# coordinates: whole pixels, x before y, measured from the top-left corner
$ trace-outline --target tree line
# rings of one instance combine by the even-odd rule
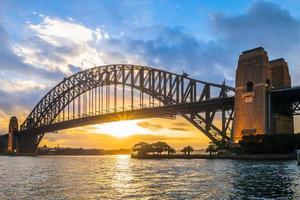
[[[300,134],[282,134],[268,135],[264,135],[260,134],[262,135],[251,135],[243,136],[242,141],[239,142],[239,147],[232,150],[238,153],[258,154],[267,153],[291,153],[297,149],[300,149]]]
[[[160,155],[165,152],[166,153],[169,155],[176,153],[176,150],[165,142],[163,142],[159,141],[159,142],[149,144],[149,143],[144,142],[140,142],[134,145],[132,149],[133,152],[137,152],[138,156],[146,156],[150,154],[156,155]],[[191,152],[193,152],[193,147],[189,146],[185,147],[180,151],[182,152],[186,155],[190,155]]]

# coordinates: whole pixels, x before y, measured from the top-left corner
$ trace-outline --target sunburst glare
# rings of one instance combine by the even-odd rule
[[[122,138],[127,137],[134,135],[141,134],[146,134],[151,132],[151,131],[138,125],[138,123],[142,121],[143,120],[123,120],[125,121],[121,121],[104,124],[95,125],[96,129],[96,133],[100,134],[100,133],[104,134],[108,134],[113,136]]]

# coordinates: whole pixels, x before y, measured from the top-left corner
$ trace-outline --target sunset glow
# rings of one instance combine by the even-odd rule
[[[106,134],[111,135],[115,137],[119,137],[122,138],[134,135],[136,134],[141,135],[149,133],[149,131],[148,130],[140,126],[137,124],[143,120],[123,120],[125,121],[121,121],[104,124],[96,125],[96,133]]]

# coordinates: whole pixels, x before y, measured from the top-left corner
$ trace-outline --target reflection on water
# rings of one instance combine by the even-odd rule
[[[233,177],[233,187],[235,188],[233,191],[232,197],[242,197],[246,196],[250,198],[270,198],[291,199],[295,196],[299,197],[299,193],[295,194],[296,191],[299,186],[299,167],[295,165],[297,164],[292,162],[294,164],[283,162],[266,162],[262,163],[248,162],[235,162],[234,165],[236,176]]]
[[[123,199],[300,199],[300,170],[295,161],[283,162],[269,162],[221,160],[135,160],[126,155],[119,156],[57,156],[49,157],[45,156],[37,157],[0,157],[0,199]]]
[[[115,164],[114,167],[115,171],[114,176],[112,180],[112,187],[118,192],[116,193],[120,195],[127,192],[130,186],[130,183],[133,179],[130,164],[130,160],[128,156],[126,155],[117,155],[115,160]]]

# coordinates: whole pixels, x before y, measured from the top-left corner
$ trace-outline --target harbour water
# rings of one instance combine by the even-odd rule
[[[114,156],[48,156],[26,157],[0,157],[0,200],[13,199],[260,199],[300,199],[300,168],[295,161],[250,161],[228,160],[214,160],[196,159],[190,160],[184,159],[144,160],[132,159],[126,155],[118,155]]]

